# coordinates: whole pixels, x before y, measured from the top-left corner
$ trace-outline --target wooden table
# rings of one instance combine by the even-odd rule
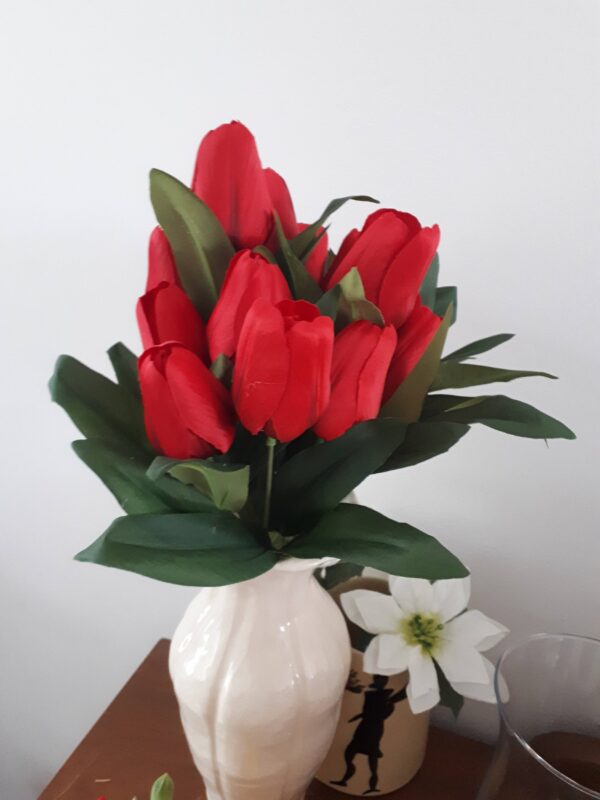
[[[131,800],[135,795],[141,800],[147,800],[152,781],[165,771],[174,778],[176,800],[205,800],[205,793],[188,751],[167,669],[168,641],[161,639],[40,796],[38,800],[95,800],[103,794],[107,800]],[[490,750],[487,745],[434,728],[431,732],[426,761],[421,771],[408,786],[386,797],[392,800],[474,800],[477,788],[490,758]],[[308,790],[305,800],[342,800],[349,797],[315,781]]]

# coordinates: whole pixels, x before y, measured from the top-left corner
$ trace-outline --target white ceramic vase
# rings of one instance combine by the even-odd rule
[[[338,607],[312,575],[324,561],[288,559],[257,578],[230,586],[202,589],[189,606],[176,631],[171,644],[169,666],[189,747],[206,786],[207,800],[301,800],[311,780],[327,754],[336,729],[344,688],[349,674],[351,653],[346,624]]]

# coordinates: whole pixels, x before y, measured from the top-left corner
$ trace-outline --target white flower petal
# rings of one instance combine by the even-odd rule
[[[478,610],[469,610],[449,622],[445,627],[444,636],[452,640],[475,648],[481,652],[486,651],[500,642],[508,634],[508,629],[504,626],[488,617]]]
[[[496,699],[493,685],[494,665],[487,659],[482,657],[487,676],[486,683],[473,683],[461,681],[454,681],[450,680],[451,685],[457,692],[465,697],[483,702],[495,703]],[[502,687],[500,692],[504,695]]]
[[[340,597],[341,605],[347,617],[357,625],[370,633],[377,634],[385,632],[397,632],[399,622],[402,617],[401,612],[392,597],[373,591],[359,589],[344,593]]]
[[[363,661],[363,668],[364,672],[375,675],[376,674],[389,676],[404,671],[405,667],[398,669],[394,666],[385,667],[381,662],[381,641],[384,636],[389,636],[386,634],[381,634],[376,636],[369,644],[364,654]],[[401,639],[398,635],[396,638]]]
[[[458,579],[437,580],[433,585],[433,591],[438,603],[443,622],[446,622],[456,616],[467,607],[471,591],[471,578],[468,576],[464,578]]]
[[[425,655],[420,647],[410,648],[408,670],[409,668],[409,682],[407,688],[407,696],[411,710],[415,714],[427,711],[439,703],[440,698],[438,681],[433,661],[429,656]]]
[[[434,613],[439,610],[433,590],[432,584],[427,579],[398,577],[390,576],[389,581],[390,590],[395,600],[405,614],[424,613]]]
[[[383,633],[377,637],[379,641],[378,660],[379,667],[386,670],[386,674],[390,674],[388,670],[393,669],[395,674],[405,671],[408,667],[410,648],[404,639],[400,634],[387,634]]]
[[[473,647],[450,641],[443,641],[439,651],[435,655],[435,659],[447,678],[452,683],[457,682],[485,684],[488,680],[488,675],[484,663],[484,657]]]

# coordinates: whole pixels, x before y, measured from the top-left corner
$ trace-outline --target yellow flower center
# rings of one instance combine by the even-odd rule
[[[440,615],[432,614],[417,613],[412,616],[402,619],[400,623],[400,632],[409,646],[419,646],[425,654],[433,656],[441,640],[441,634],[444,628]]]

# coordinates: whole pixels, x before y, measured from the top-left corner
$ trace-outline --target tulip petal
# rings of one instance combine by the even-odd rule
[[[170,341],[176,341],[193,351],[202,358],[207,357],[207,347],[203,320],[183,290],[178,286],[162,282],[139,299],[136,310],[137,318],[144,349]]]
[[[467,607],[471,592],[471,579],[469,575],[464,578],[454,579],[444,579],[436,581],[433,585],[433,592],[437,599],[439,605],[442,621],[445,623],[457,616]]]
[[[413,310],[421,286],[438,247],[440,235],[438,225],[431,228],[423,228],[398,252],[380,280],[376,299],[374,301],[381,310],[386,321],[399,327],[405,323]]]
[[[276,211],[281,223],[284,234],[288,240],[297,235],[300,231],[296,218],[292,200],[286,183],[282,177],[274,170],[270,168],[265,168],[264,174],[271,200],[272,208]]]
[[[235,420],[230,396],[227,390],[197,356],[185,347],[174,344],[170,348],[165,367],[165,376],[172,392],[174,401],[181,418],[189,430],[212,445],[221,452],[225,452],[230,448],[233,441],[235,426]]]
[[[291,299],[290,289],[278,266],[269,262],[258,254],[246,249],[236,254],[229,265],[219,298],[208,322],[207,329],[211,361],[215,360],[221,354],[231,358],[235,353],[242,326],[247,313],[256,299],[261,298],[275,304],[287,299]]]
[[[340,601],[343,609],[349,620],[371,634],[389,633],[396,633],[399,629],[399,623],[402,617],[401,611],[391,596],[370,590],[357,589],[341,594]]]
[[[153,348],[143,353],[139,360],[139,379],[143,404],[145,425],[149,441],[157,451],[168,457],[186,459],[195,457],[204,458],[214,453],[214,448],[191,432],[183,422],[177,409],[163,371],[165,353],[162,348]]]
[[[272,226],[271,199],[265,176],[260,161],[255,141],[250,131],[242,124],[234,121],[209,132],[202,141],[198,151],[192,185],[192,189],[213,211],[232,240],[236,249],[251,248],[266,242]]]
[[[341,435],[357,422],[375,418],[379,412],[385,379],[396,344],[396,332],[390,325],[383,329],[365,320],[352,323],[342,330],[335,339],[332,364],[332,387],[330,403],[314,428],[317,435],[328,441]]]
[[[166,281],[171,284],[180,285],[178,272],[170,245],[164,232],[160,227],[156,227],[150,236],[148,254],[148,273],[146,291],[153,289],[161,283]]]
[[[286,333],[286,338],[289,355],[289,372],[282,397],[266,428],[267,433],[283,442],[291,441],[312,426],[323,413],[330,399],[331,377],[331,366],[334,335],[332,318],[319,316],[310,321],[304,319],[291,325]],[[293,304],[298,307],[302,305],[302,300]],[[307,307],[312,304],[304,303]]]
[[[392,358],[385,385],[383,400],[384,404],[389,399],[412,371],[423,355],[435,335],[442,320],[417,299],[416,305],[407,321],[398,332],[398,339],[395,351]]]
[[[409,672],[409,682],[407,688],[407,696],[411,710],[415,714],[422,713],[429,710],[439,703],[440,697],[438,680],[433,661],[430,656],[424,653],[420,647],[414,647],[410,649],[408,668]]]
[[[265,424],[280,403],[288,376],[290,361],[286,339],[282,314],[274,305],[260,298],[254,302],[246,315],[239,337],[233,377],[232,391],[235,408],[244,427],[254,435],[264,428]]]

